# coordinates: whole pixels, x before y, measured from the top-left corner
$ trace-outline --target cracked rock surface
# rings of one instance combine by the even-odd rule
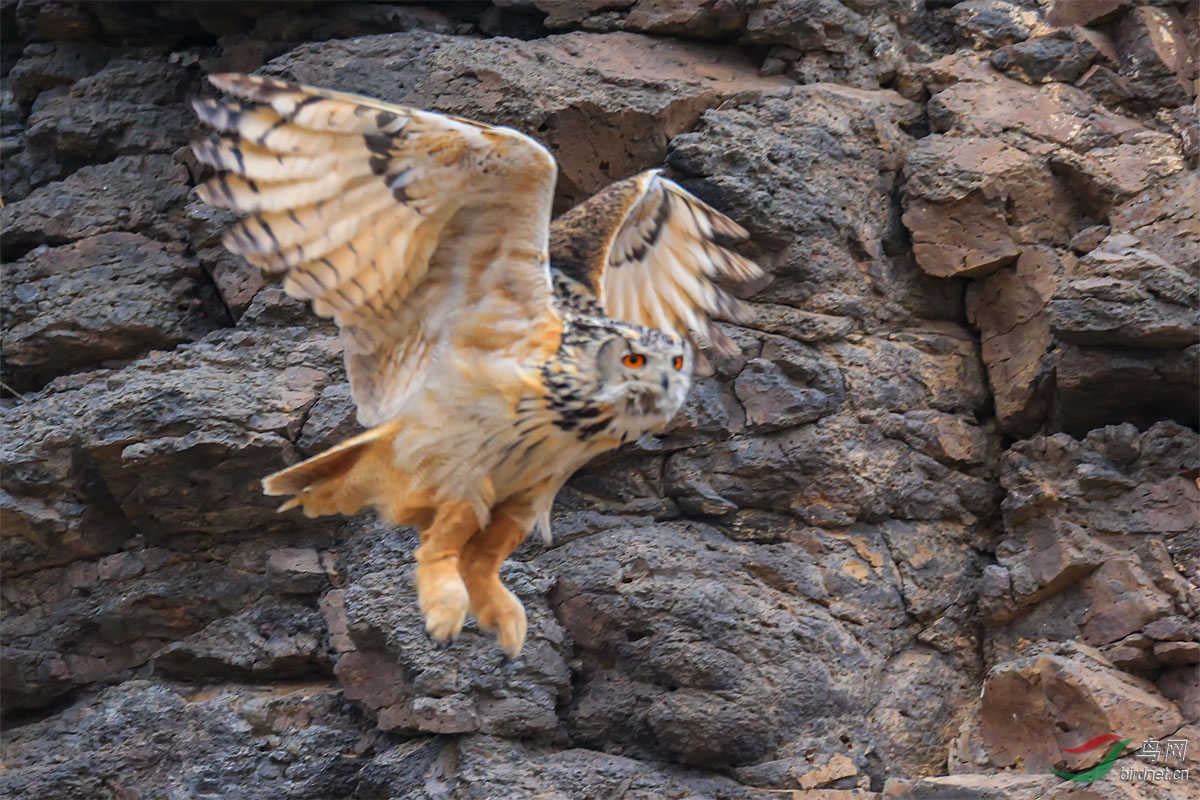
[[[1135,740],[1117,764],[1144,767],[1132,753],[1145,739],[1192,741],[1181,767],[1200,772],[1200,437],[1196,434],[1200,330],[1200,218],[1195,100],[1197,4],[1039,0],[498,0],[494,3],[76,3],[0,0],[1,343],[0,547],[0,793],[15,798],[721,799],[1082,798],[1049,770],[1086,770],[1103,754],[1063,752],[1110,731]],[[529,611],[529,642],[512,664],[471,621],[449,651],[426,642],[412,587],[414,534],[373,520],[278,515],[258,479],[357,432],[336,331],[219,245],[230,214],[204,207],[189,191],[205,174],[185,146],[200,130],[186,103],[211,92],[202,76],[231,69],[273,75],[515,127],[545,142],[561,164],[555,212],[634,172],[656,166],[751,231],[743,251],[769,274],[740,291],[754,311],[745,325],[723,325],[739,352],[717,357],[668,428],[586,466],[557,498],[553,543],[525,542],[501,574]],[[1108,781],[1087,787],[1104,800],[1178,798],[1178,784]]]

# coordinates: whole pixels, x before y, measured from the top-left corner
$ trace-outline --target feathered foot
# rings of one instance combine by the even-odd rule
[[[493,511],[490,523],[467,542],[459,560],[459,570],[469,594],[470,610],[477,618],[481,628],[496,633],[500,645],[507,657],[514,660],[520,653],[527,634],[527,620],[526,613],[519,599],[502,584],[498,572],[502,563],[526,537],[532,521],[524,504],[517,506],[502,506]]]
[[[469,593],[458,569],[460,555],[466,542],[478,529],[476,516],[469,503],[447,504],[439,508],[432,525],[421,534],[421,546],[414,552],[417,561],[416,584],[419,606],[425,618],[427,635],[440,645],[447,645],[460,634],[469,606]]]

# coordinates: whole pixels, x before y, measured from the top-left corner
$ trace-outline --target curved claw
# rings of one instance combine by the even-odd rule
[[[426,623],[425,630],[430,639],[442,647],[447,647],[461,632],[468,609],[469,597],[465,586],[461,580],[448,580],[420,597],[420,603]]]
[[[519,599],[497,580],[484,599],[474,609],[481,628],[496,633],[498,641],[507,658],[514,660],[520,655],[527,633],[527,618],[525,610]]]

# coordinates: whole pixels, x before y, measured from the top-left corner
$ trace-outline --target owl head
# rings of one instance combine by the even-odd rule
[[[642,430],[657,428],[669,421],[680,408],[689,389],[694,355],[685,341],[673,333],[629,323],[606,320],[605,335],[598,337],[595,359],[597,383],[597,401],[614,404],[620,411],[620,417],[625,418]]]

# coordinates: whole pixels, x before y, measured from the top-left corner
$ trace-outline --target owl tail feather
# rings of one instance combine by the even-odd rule
[[[396,467],[393,444],[400,427],[397,421],[390,421],[335,446],[313,457],[264,478],[262,482],[264,493],[271,496],[294,495],[277,510],[284,511],[299,506],[308,517],[332,514],[353,514],[367,504],[378,505],[381,498],[389,495],[396,500],[397,489],[410,483],[408,476]]]

